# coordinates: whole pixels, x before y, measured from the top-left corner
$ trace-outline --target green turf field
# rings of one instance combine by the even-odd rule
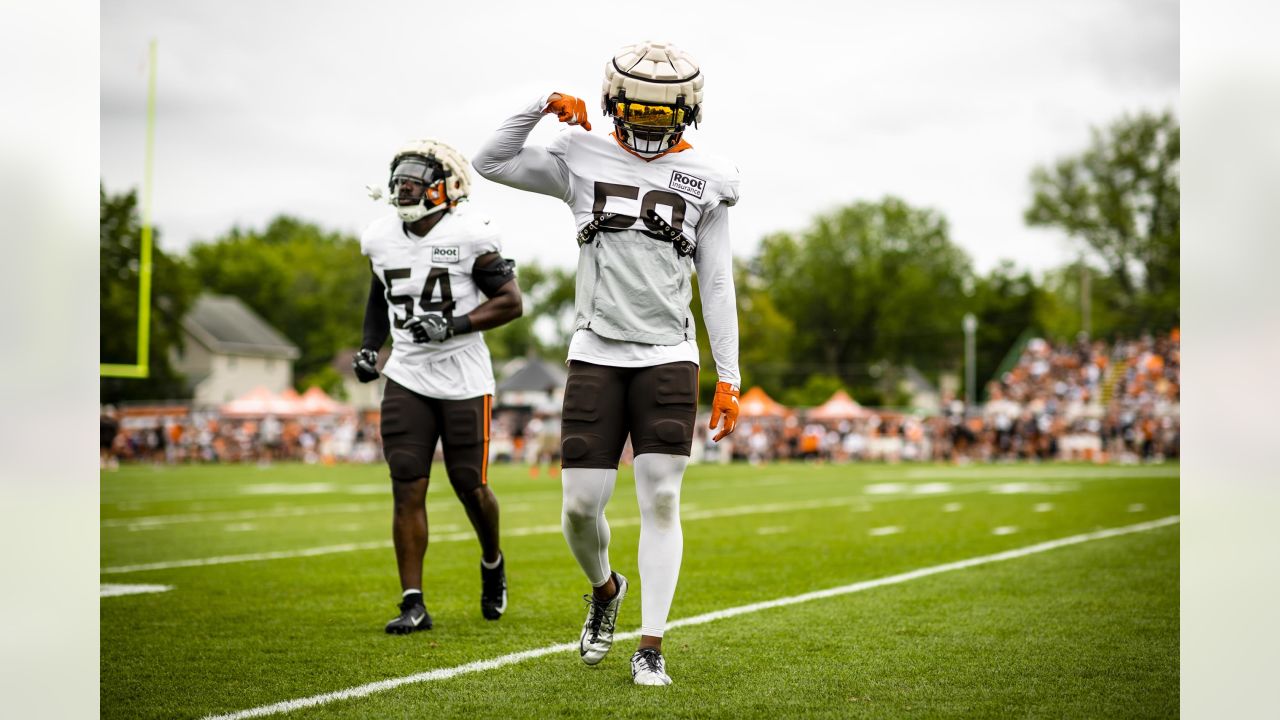
[[[101,710],[104,717],[186,718],[225,715],[312,697],[315,703],[276,717],[501,717],[1052,717],[1174,717],[1179,713],[1179,524],[1179,467],[790,465],[690,467],[683,491],[685,555],[671,620],[699,621],[668,630],[665,647],[673,687],[631,686],[628,661],[636,640],[622,640],[603,664],[589,669],[568,649],[492,667],[453,668],[576,641],[584,615],[585,582],[559,531],[559,481],[517,466],[493,466],[490,479],[501,502],[510,596],[507,615],[494,624],[479,615],[479,547],[442,473],[428,495],[431,536],[424,581],[435,630],[394,637],[381,632],[400,597],[390,540],[390,489],[382,466],[122,468],[101,476],[102,584],[173,586],[168,591],[101,597]],[[629,467],[623,469],[610,509],[613,566],[634,582],[618,623],[620,632],[639,626],[638,515]],[[725,617],[708,613],[881,579],[837,594]],[[387,690],[363,686],[422,675]],[[1116,527],[1135,531],[1111,536],[1078,536]],[[965,567],[938,567],[974,558],[993,560]],[[1083,541],[1061,546],[1044,544],[1064,537]]]

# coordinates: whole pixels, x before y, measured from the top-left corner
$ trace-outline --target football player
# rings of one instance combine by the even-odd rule
[[[361,250],[369,259],[373,273],[365,312],[363,341],[352,362],[359,381],[370,382],[378,377],[377,352],[390,334],[394,342],[383,372],[387,379],[380,413],[383,449],[392,480],[394,503],[392,531],[402,593],[401,614],[386,625],[386,633],[402,634],[431,629],[432,621],[422,597],[422,567],[428,539],[425,500],[436,443],[442,439],[446,473],[474,528],[481,546],[481,612],[486,619],[498,620],[506,610],[507,594],[504,560],[499,543],[499,507],[487,479],[491,401],[495,387],[489,350],[480,332],[510,322],[522,315],[522,301],[512,262],[503,259],[497,227],[465,203],[470,184],[467,162],[456,150],[434,139],[411,141],[396,153],[391,163],[388,200],[397,211],[373,222],[361,235]]]
[[[580,638],[580,658],[590,666],[600,662],[612,646],[619,608],[628,591],[627,579],[611,568],[608,555],[609,527],[603,511],[614,489],[620,455],[629,434],[633,449],[635,480],[640,509],[641,640],[631,662],[633,682],[643,685],[670,685],[661,644],[677,581],[683,543],[679,512],[680,486],[692,445],[697,399],[699,354],[691,309],[691,272],[696,268],[701,288],[702,312],[718,374],[711,416],[716,442],[733,431],[739,409],[738,332],[727,209],[738,201],[740,179],[734,166],[695,150],[684,134],[703,117],[703,78],[696,60],[671,44],[645,42],[624,47],[606,63],[602,97],[603,113],[614,122],[612,135],[593,134],[584,101],[557,91],[538,98],[500,126],[474,160],[480,175],[507,185],[559,198],[571,207],[579,233],[575,330],[569,349],[569,372],[562,413],[562,526],[566,540],[593,588]],[[570,125],[546,147],[525,146],[530,131],[547,113]]]

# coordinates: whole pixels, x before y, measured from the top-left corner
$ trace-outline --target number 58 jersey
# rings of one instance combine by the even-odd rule
[[[458,335],[443,342],[416,343],[404,323],[409,316],[433,313],[449,317],[465,315],[488,299],[474,283],[472,274],[475,260],[484,254],[502,252],[499,231],[487,218],[462,204],[447,212],[424,238],[408,233],[401,219],[393,213],[372,222],[361,235],[361,252],[370,259],[372,269],[385,287],[393,350],[383,373],[406,388],[424,396],[442,399],[464,399],[494,393],[495,385],[489,352],[480,331]]]
[[[575,292],[575,330],[587,330],[609,340],[660,346],[680,346],[693,340],[696,332],[690,309],[692,294],[691,276],[698,250],[692,256],[678,252],[671,242],[658,239],[667,224],[696,248],[700,240],[701,219],[721,204],[733,206],[739,197],[739,177],[735,167],[713,156],[702,154],[684,140],[664,155],[647,160],[630,153],[612,137],[604,138],[581,131],[562,132],[546,149],[560,161],[568,181],[564,200],[572,209],[579,230],[596,219],[601,232],[580,249]],[[581,347],[570,346],[572,358]],[[696,344],[690,346],[696,358]]]

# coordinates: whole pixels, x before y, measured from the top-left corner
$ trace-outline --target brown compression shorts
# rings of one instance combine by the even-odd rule
[[[691,448],[697,404],[697,364],[684,362],[637,368],[605,366],[571,360],[563,407],[562,444],[563,466],[567,468],[617,468],[626,439],[630,435],[634,454],[660,453],[689,456]]]
[[[419,395],[388,378],[382,403],[381,430],[384,454],[393,480],[408,481],[429,477],[436,444],[442,437],[446,470],[456,493],[470,491],[487,483],[487,466],[492,395],[460,400],[442,400]]]

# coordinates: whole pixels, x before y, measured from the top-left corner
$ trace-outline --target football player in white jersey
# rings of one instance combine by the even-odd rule
[[[572,551],[593,587],[580,640],[580,656],[589,666],[600,662],[612,646],[619,608],[627,592],[627,579],[609,567],[609,528],[603,511],[614,489],[620,455],[629,434],[634,452],[635,481],[640,508],[641,641],[630,663],[635,684],[670,685],[661,645],[682,558],[683,539],[679,515],[680,486],[692,443],[697,400],[698,351],[691,303],[691,271],[698,270],[703,316],[718,374],[711,419],[717,441],[733,431],[739,409],[738,332],[727,209],[738,201],[739,179],[734,166],[695,150],[683,134],[702,117],[703,77],[694,58],[670,44],[646,42],[622,48],[606,65],[602,101],[604,112],[615,124],[611,136],[591,134],[584,101],[558,92],[539,97],[503,124],[474,159],[481,176],[511,186],[559,198],[570,206],[575,218],[580,249],[576,290],[576,327],[569,349],[569,375],[563,406],[563,532]],[[570,125],[547,147],[525,146],[529,131],[549,112]]]
[[[514,264],[502,258],[500,236],[494,224],[463,203],[470,187],[467,160],[446,144],[430,139],[411,142],[396,153],[391,165],[389,201],[397,211],[373,222],[361,235],[361,252],[369,258],[373,275],[365,313],[363,342],[352,363],[362,383],[378,378],[377,353],[389,334],[393,340],[392,352],[382,372],[388,378],[380,412],[383,447],[392,480],[394,503],[392,531],[402,592],[401,614],[386,625],[387,633],[404,634],[433,627],[422,594],[422,567],[428,539],[425,500],[436,441],[443,440],[444,463],[451,485],[464,507],[481,543],[482,615],[496,621],[506,609],[507,593],[504,562],[499,543],[499,507],[487,479],[490,412],[495,387],[489,351],[480,332],[509,322],[522,315],[522,299],[515,279]]]

